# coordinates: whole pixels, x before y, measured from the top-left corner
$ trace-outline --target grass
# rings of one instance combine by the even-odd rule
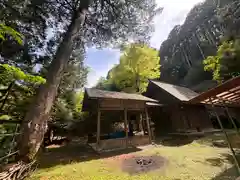
[[[216,138],[220,140],[222,136],[217,135],[215,136],[210,136],[189,142],[188,144],[175,146],[165,146],[161,145],[155,146],[149,146],[143,149],[134,149],[126,151],[107,153],[99,155],[90,150],[90,148],[74,144],[63,147],[49,149],[48,153],[43,154],[39,160],[40,165],[38,169],[28,180],[108,180],[184,180],[233,180],[236,176],[236,170],[233,166],[233,161],[231,157],[230,152],[227,147],[220,148],[212,146],[211,141]],[[128,155],[161,155],[167,159],[167,164],[161,169],[142,174],[134,175],[133,176],[123,172],[122,173],[121,166],[122,159]]]

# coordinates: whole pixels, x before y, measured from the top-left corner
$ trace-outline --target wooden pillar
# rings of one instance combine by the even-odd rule
[[[125,139],[126,143],[126,148],[128,145],[128,125],[127,112],[127,108],[124,108],[124,127],[126,135]]]
[[[139,125],[139,129],[141,132],[141,134],[142,132],[144,136],[143,123],[142,113],[140,113]]]
[[[231,122],[233,124],[234,128],[239,136],[240,136],[240,133],[237,126],[232,117],[230,114],[228,107],[225,106],[225,109],[227,113],[228,118]]]
[[[149,139],[150,144],[152,141],[151,129],[149,119],[147,108],[145,108],[146,119],[148,131]]]
[[[97,145],[99,148],[100,142],[100,134],[101,120],[100,122],[101,116],[101,111],[99,107],[98,106],[97,113]]]
[[[228,107],[225,106],[225,109],[227,113],[228,117],[233,125],[235,129],[239,136],[239,131],[237,126],[232,117],[230,114],[229,109],[228,111]]]
[[[210,104],[211,102],[212,109],[215,114],[217,118],[217,120],[221,128],[221,129],[225,136],[226,140],[228,144],[228,146],[232,153],[233,157],[238,173],[239,176],[240,174],[240,166],[236,156],[235,151],[234,151],[232,146],[228,135],[224,128],[220,119],[213,103],[212,98],[208,98],[210,99]]]
[[[240,133],[237,126],[232,117],[230,114],[228,107],[226,105],[226,101],[223,99],[219,98],[222,102],[225,110],[226,110],[228,118],[231,122],[238,135],[240,136]]]

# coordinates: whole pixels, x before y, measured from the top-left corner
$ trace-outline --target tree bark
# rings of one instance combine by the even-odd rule
[[[47,82],[38,89],[35,101],[31,105],[26,115],[21,127],[21,135],[19,139],[18,145],[19,153],[18,159],[27,162],[33,161],[40,147],[47,129],[47,119],[48,121],[50,111],[56,96],[58,87],[60,83],[61,77],[67,62],[71,55],[74,41],[79,32],[80,31],[85,20],[85,16],[90,2],[86,0],[82,3],[78,9],[74,14],[71,22],[67,30],[61,43],[58,48],[54,58],[50,66],[49,71],[47,77]]]
[[[183,54],[185,58],[185,60],[187,63],[190,69],[191,65],[188,58],[187,54],[185,50],[184,44],[183,43],[182,49],[181,53],[182,51]]]
[[[197,32],[192,36],[195,38],[197,46],[201,54],[203,60],[204,59],[206,58],[204,54],[204,52],[201,47],[201,44],[200,39],[198,35],[198,32]]]

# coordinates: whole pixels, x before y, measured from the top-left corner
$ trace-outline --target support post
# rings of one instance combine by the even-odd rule
[[[128,125],[127,112],[127,108],[124,108],[124,126],[126,135],[125,139],[126,143],[126,148],[128,145]]]
[[[101,111],[98,105],[97,112],[97,147],[101,146],[100,145],[100,134],[101,120],[100,122],[101,115]]]
[[[152,141],[151,129],[149,119],[147,108],[145,108],[146,119],[148,131],[149,139],[150,144]]]
[[[143,120],[142,113],[140,113],[140,119],[139,124],[139,128],[142,134],[144,135],[143,124]]]
[[[232,123],[238,135],[240,136],[240,134],[236,124],[233,119],[229,112],[228,107],[225,106],[225,109],[227,113],[228,117]]]
[[[237,127],[237,126],[229,112],[229,110],[227,106],[224,104],[226,104],[224,100],[222,98],[221,100],[225,109],[227,113],[228,118],[231,122],[232,123],[234,128],[239,136],[240,136],[240,133]]]
[[[213,103],[211,98],[210,97],[210,102],[213,110],[217,118],[217,120],[221,128],[221,129],[225,136],[226,140],[228,144],[228,146],[232,153],[233,157],[238,173],[239,176],[240,174],[240,168],[235,152],[233,149],[232,144],[231,146],[230,140],[227,133],[224,128],[220,119],[215,109],[215,107]]]

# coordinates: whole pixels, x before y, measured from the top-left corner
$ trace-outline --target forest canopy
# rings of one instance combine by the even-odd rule
[[[240,70],[237,61],[239,61],[237,57],[238,52],[239,26],[240,5],[238,0],[207,0],[195,6],[189,13],[183,25],[177,25],[173,28],[168,37],[162,44],[160,48],[161,66],[161,80],[171,83],[186,86],[198,90],[203,91],[215,85],[217,83],[203,83],[217,80],[216,81],[221,82],[237,75]],[[199,87],[200,83],[204,86],[196,89],[194,87]],[[236,66],[233,68],[232,64]]]

